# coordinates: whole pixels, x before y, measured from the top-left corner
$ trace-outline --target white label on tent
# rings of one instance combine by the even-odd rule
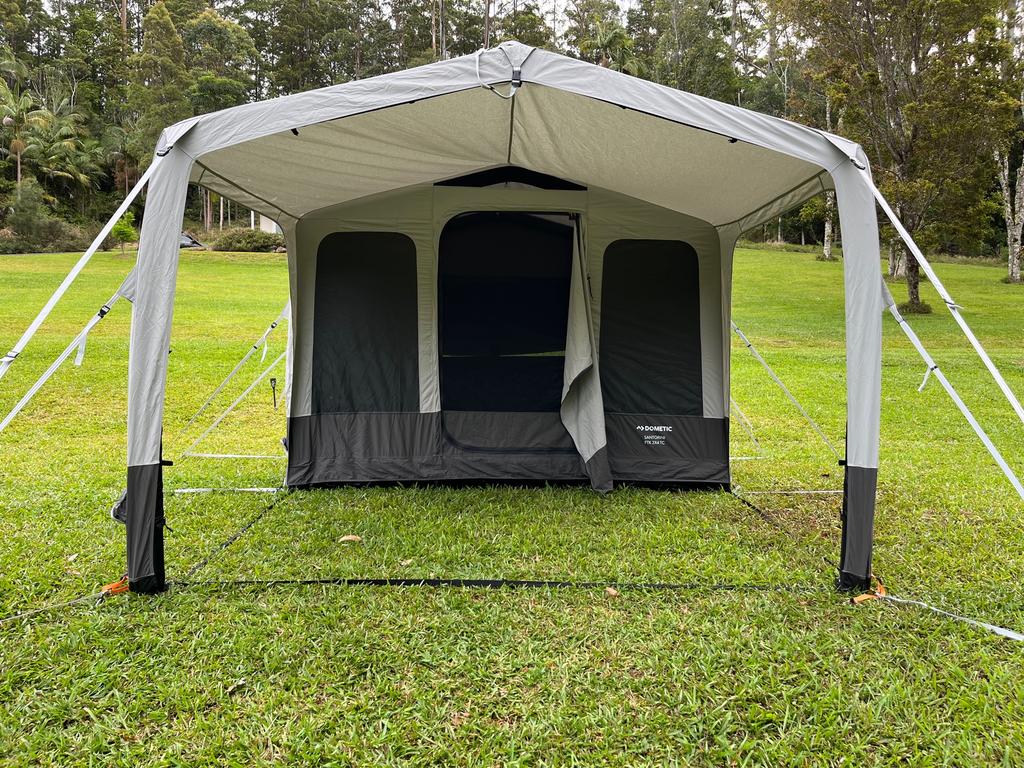
[[[645,445],[666,445],[667,434],[672,432],[673,428],[669,425],[637,425],[636,430],[641,436]]]

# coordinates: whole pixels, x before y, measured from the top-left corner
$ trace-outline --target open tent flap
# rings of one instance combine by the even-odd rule
[[[871,191],[850,156],[857,151],[816,131],[510,42],[481,54],[190,119],[164,132],[143,223],[129,380],[128,576],[136,592],[163,589],[160,429],[180,224],[188,182],[200,182],[276,219],[288,239],[292,305],[288,483],[302,485],[369,479],[442,479],[448,477],[586,479],[584,458],[601,453],[596,404],[600,393],[611,478],[728,483],[728,335],[732,248],[741,226],[835,185],[844,235],[849,420],[842,585],[867,583],[877,471],[881,317],[877,228]],[[539,314],[527,347],[514,334],[491,346],[469,336],[447,336],[451,295],[484,296],[508,270],[458,256],[477,224],[537,214],[576,214],[584,224],[582,248],[533,226],[504,231],[520,243],[521,291],[500,300],[523,320],[523,296],[564,284],[561,341],[549,345],[555,328]],[[535,183],[436,187],[436,183],[512,165],[574,184],[551,189]],[[522,401],[474,402],[472,388],[459,389],[458,370],[528,382]],[[649,327],[662,331],[637,354],[623,341]],[[510,100],[479,86],[521,79],[522,86]],[[458,216],[490,211],[501,215],[463,219],[467,227],[447,229]],[[492,332],[503,327],[502,313],[489,312]],[[515,445],[491,443],[515,435],[531,438]],[[499,237],[479,254],[502,252]],[[589,293],[591,329],[582,332]],[[600,377],[586,364],[598,355]],[[537,396],[554,386],[554,402]]]
[[[562,421],[570,435],[584,463],[585,470],[595,490],[611,491],[613,483],[607,453],[603,402],[597,364],[597,357],[587,276],[589,272],[586,261],[581,217],[576,216],[573,220],[572,262],[562,396],[560,411]]]

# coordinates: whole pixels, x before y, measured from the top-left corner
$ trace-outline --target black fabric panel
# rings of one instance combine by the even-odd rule
[[[442,387],[442,407],[447,411],[546,412],[559,412],[563,380],[564,356],[558,355],[530,357],[442,357],[440,363]]]
[[[514,212],[487,212],[460,215],[447,223],[440,237],[439,274],[440,379],[443,411],[557,411],[560,407],[572,261],[573,227],[529,214]]]
[[[352,412],[407,412],[419,409],[417,268],[415,243],[405,234],[381,232],[346,232],[327,235],[320,243],[317,254],[312,363],[312,412],[317,413]]]
[[[451,179],[436,182],[435,186],[484,187],[513,183],[527,185],[542,189],[550,190],[586,191],[586,187],[570,181],[546,174],[515,166],[509,165],[477,172]]]
[[[877,468],[864,468],[847,465],[845,469],[842,527],[841,561],[839,583],[840,588],[867,588],[871,571],[873,528],[877,483]]]
[[[606,412],[703,415],[700,333],[699,264],[695,250],[687,242],[667,240],[618,240],[609,245],[605,251],[602,283],[600,349],[602,390]]]
[[[442,412],[442,425],[444,437],[450,445],[445,448],[449,451],[504,453],[568,453],[576,455],[576,448],[558,413],[471,412],[459,411]]]
[[[561,275],[530,275],[442,274],[439,288],[442,318],[442,350],[445,355],[478,356],[521,355],[565,350],[569,279]],[[509,265],[510,272],[520,272],[516,267]],[[447,262],[442,255],[442,266]]]
[[[585,463],[585,471],[591,482],[591,487],[595,490],[603,494],[612,491],[614,484],[607,453],[607,447],[602,447]]]
[[[127,476],[126,507],[127,569],[129,588],[132,592],[149,593],[161,592],[166,588],[165,579],[163,529],[164,525],[162,470],[161,464],[129,466]]]
[[[728,440],[728,419],[723,419],[657,414],[606,414],[607,447],[612,474],[615,479],[646,482],[729,483]]]
[[[371,413],[315,415],[289,418],[289,449],[287,484],[292,487],[358,483],[473,481],[514,482],[573,482],[589,480],[596,490],[609,490],[613,480],[681,487],[693,484],[729,484],[727,420],[686,417],[660,417],[661,424],[674,427],[665,447],[649,444],[637,436],[636,419],[630,415],[609,417],[607,458],[611,474],[602,468],[603,458],[599,451],[585,467],[557,414],[537,413]],[[512,443],[545,447],[519,451]]]
[[[475,481],[511,482],[578,481],[586,479],[582,463],[563,427],[547,414],[445,414],[435,413],[397,414],[360,413],[356,414],[325,414],[289,418],[289,453],[287,483],[291,488],[352,483]],[[465,449],[442,437],[442,418],[455,418],[466,433],[489,434],[498,419],[520,419],[514,428],[506,421],[500,422],[500,429],[511,429],[521,436],[531,433],[550,443],[563,438],[567,450],[563,452],[508,452]]]

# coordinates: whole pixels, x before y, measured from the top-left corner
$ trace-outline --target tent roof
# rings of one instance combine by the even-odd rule
[[[162,135],[158,155],[175,146],[195,159],[192,180],[277,219],[295,219],[328,206],[418,184],[430,183],[508,164],[623,193],[715,224],[749,227],[831,186],[827,171],[848,160],[867,166],[866,157],[856,144],[824,132],[662,86],[546,51],[510,42],[483,52],[404,71],[210,113],[172,126]],[[505,98],[518,77],[523,82],[513,99]]]

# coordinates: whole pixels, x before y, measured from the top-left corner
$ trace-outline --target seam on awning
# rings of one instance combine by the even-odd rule
[[[203,172],[195,183],[201,186],[202,176],[208,173],[240,191],[265,204],[284,215],[297,220],[301,217],[295,215],[277,205],[254,193],[230,179],[214,171],[198,160],[194,160],[195,164],[202,168]]]
[[[806,179],[742,216],[734,220],[719,224],[711,225],[718,229],[738,224],[749,217],[754,215],[803,187],[815,181],[818,182],[822,192],[827,191],[822,183],[821,178],[823,174],[827,174],[830,172],[824,169],[812,176]],[[756,226],[762,222],[755,221],[750,227]]]

